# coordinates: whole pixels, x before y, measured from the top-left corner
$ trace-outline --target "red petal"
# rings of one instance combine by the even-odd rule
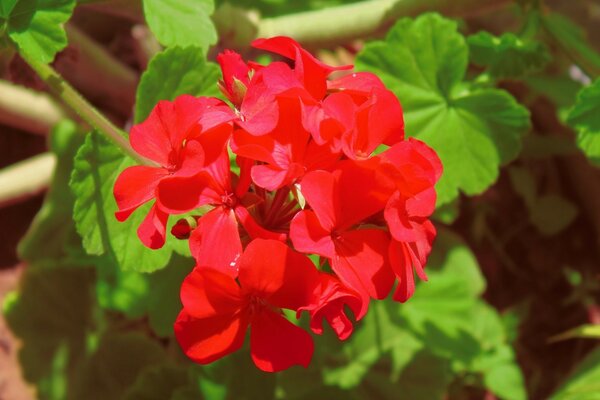
[[[198,129],[198,123],[207,106],[212,103],[212,100],[197,98],[187,95],[182,95],[172,102],[164,100],[159,101],[145,121],[132,127],[130,134],[130,142],[136,152],[166,167],[172,164],[174,156],[178,154],[184,140],[194,129]]]
[[[183,309],[178,316],[174,326],[175,336],[185,354],[194,361],[201,364],[207,364],[235,351],[242,347],[248,325],[247,321],[239,316],[224,316],[202,319],[196,319],[187,314]]]
[[[339,239],[335,241],[337,254],[332,261],[332,267],[338,276],[346,285],[360,293],[364,293],[376,299],[382,299],[386,297],[391,289],[394,282],[394,277],[388,259],[389,236],[385,231],[374,229],[359,230],[344,232]]]
[[[254,239],[246,248],[239,261],[239,281],[245,293],[265,299],[271,304],[276,306],[295,310],[310,303],[313,291],[319,283],[319,276],[315,266],[305,255],[295,252],[281,242],[272,240]]]
[[[206,214],[199,219],[197,228],[193,231],[189,241],[191,252],[195,259],[198,266],[214,268],[232,277],[237,277],[237,262],[242,252],[242,246],[239,234],[237,221],[234,212],[230,209],[225,209],[222,207],[217,207]]]
[[[236,206],[234,211],[238,220],[242,225],[250,237],[253,239],[259,238],[264,239],[271,239],[281,241],[285,241],[287,237],[286,233],[280,232],[273,232],[266,229],[259,225],[245,207],[241,206]]]
[[[195,318],[205,318],[217,316],[232,315],[239,311],[243,307],[244,303],[239,286],[232,277],[212,268],[200,267],[196,267],[184,280],[181,287],[180,295],[183,306],[187,313]]]
[[[138,228],[137,232],[140,239],[144,245],[152,249],[156,249],[160,248],[164,245],[165,241],[166,227],[168,218],[168,214],[160,210],[155,204],[151,208],[146,217]]]
[[[339,212],[339,194],[336,180],[333,174],[325,171],[314,171],[305,175],[300,185],[302,194],[315,213],[323,229],[331,233],[340,221]]]
[[[157,203],[162,210],[171,214],[179,214],[187,212],[209,203],[212,203],[213,197],[207,198],[203,196],[211,180],[205,174],[199,174],[195,176],[185,177],[171,176],[163,179],[158,186],[156,191]]]
[[[273,191],[295,182],[293,181],[304,173],[304,169],[296,163],[288,165],[290,167],[284,169],[274,165],[254,165],[251,170],[252,180],[259,186],[270,191]]]
[[[116,217],[119,221],[123,221],[127,219],[131,213],[141,205],[154,198],[156,188],[162,178],[168,175],[167,171],[161,168],[156,168],[144,166],[133,166],[125,169],[118,177],[115,183],[114,190],[114,195],[119,211],[115,212]]]
[[[266,39],[258,39],[252,42],[253,47],[279,54],[295,61],[295,65],[294,69],[300,79],[308,91],[317,99],[321,99],[326,93],[326,79],[332,71],[353,68],[350,65],[335,67],[324,64],[301,47],[299,43],[288,37],[280,36]]]
[[[360,295],[349,288],[345,287],[337,278],[332,275],[321,273],[321,286],[312,305],[300,309],[309,311],[311,319],[310,324],[312,331],[318,334],[322,334],[323,330],[322,323],[324,317],[341,340],[345,340],[350,336],[353,330],[353,325],[345,313],[346,304],[353,312],[358,320],[364,317],[360,313],[363,309],[362,305],[363,301]]]
[[[331,237],[331,232],[322,227],[315,213],[309,210],[305,210],[299,212],[292,220],[290,227],[290,237],[295,249],[302,252],[317,254],[325,257],[332,258],[335,253],[335,249],[333,241]]]
[[[328,81],[328,89],[331,91],[342,91],[347,94],[354,96],[358,95],[361,96],[368,96],[374,88],[378,88],[385,89],[385,86],[379,77],[372,73],[366,72],[358,72],[346,75],[334,80]]]
[[[288,368],[295,365],[301,365],[306,368],[310,363],[314,349],[314,345],[311,336],[305,331],[290,322],[281,315],[269,310],[265,309],[255,316],[251,324],[251,356],[256,366],[260,369],[267,372],[277,372]]]

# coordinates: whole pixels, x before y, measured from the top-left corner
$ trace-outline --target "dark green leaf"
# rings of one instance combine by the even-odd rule
[[[165,358],[165,352],[158,343],[141,334],[137,333],[107,333],[101,339],[97,349],[89,358],[80,373],[73,399],[99,400],[114,399],[119,399],[131,385],[133,385],[141,371],[148,367],[161,364]]]
[[[128,388],[122,400],[166,400],[171,399],[173,394],[179,389],[188,385],[188,377],[187,368],[168,364],[162,364],[145,368],[138,376],[133,385]],[[196,392],[196,400],[198,397],[198,392]]]
[[[194,265],[194,260],[177,255],[174,255],[166,268],[155,272],[148,277],[149,285],[148,312],[150,325],[158,336],[169,336],[173,334],[173,326],[176,318],[182,308],[179,292],[183,280],[191,271]]]
[[[497,89],[480,89],[463,81],[467,66],[468,48],[463,36],[458,33],[456,23],[435,14],[425,14],[414,20],[403,19],[392,28],[384,41],[370,43],[357,55],[357,68],[375,72],[397,96],[404,107],[407,134],[422,139],[437,151],[444,166],[444,173],[438,185],[438,205],[445,204],[457,197],[460,190],[469,195],[481,193],[497,179],[499,165],[508,162],[516,156],[520,148],[522,135],[529,129],[529,115],[527,109],[518,104],[507,92]]]
[[[85,336],[92,327],[92,316],[93,298],[92,294],[93,272],[92,268],[81,268],[63,267],[45,268],[34,265],[30,265],[22,279],[18,294],[4,305],[4,314],[11,329],[23,343],[19,356],[25,377],[28,381],[36,383],[41,399],[64,400],[67,389],[66,379],[74,374],[79,361],[85,356],[86,348]]]
[[[137,90],[135,120],[137,124],[147,118],[153,108],[159,100],[173,100],[181,94],[188,94],[196,96],[219,96],[217,82],[220,77],[220,71],[217,65],[206,61],[204,54],[199,47],[190,46],[183,48],[178,47],[170,48],[158,54],[152,59],[142,77]]]
[[[522,39],[511,33],[505,33],[499,37],[494,36],[487,32],[483,31],[473,35],[469,36],[467,40],[469,45],[471,60],[476,64],[488,67],[488,71],[493,77],[500,78],[512,78],[521,76],[540,69],[551,59],[545,46],[541,43],[537,41]]]
[[[336,385],[344,389],[348,389],[357,386],[375,363],[386,353],[392,355],[394,375],[398,375],[409,362],[422,345],[411,333],[392,320],[385,303],[381,302],[376,302],[371,304],[369,312],[360,324],[359,331],[355,332],[344,347],[347,363],[340,367],[324,369],[324,382],[329,385]]]

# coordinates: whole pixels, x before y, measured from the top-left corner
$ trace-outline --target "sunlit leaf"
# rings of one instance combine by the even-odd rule
[[[408,19],[400,20],[389,32],[385,40],[370,43],[359,53],[356,63],[358,69],[371,71],[377,74],[398,97],[404,108],[407,134],[422,139],[437,151],[444,166],[444,172],[437,186],[439,206],[456,198],[461,191],[468,195],[479,194],[497,180],[499,166],[513,159],[520,151],[522,135],[529,129],[529,115],[527,109],[517,103],[511,95],[502,90],[476,87],[464,81],[468,58],[468,47],[463,36],[458,33],[456,23],[435,14],[424,14],[414,20]]]

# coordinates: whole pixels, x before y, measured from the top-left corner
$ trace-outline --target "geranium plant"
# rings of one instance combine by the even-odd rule
[[[592,0],[566,5],[554,0],[479,1],[334,0],[286,1],[140,0],[132,1],[0,0],[0,125],[49,136],[49,151],[0,171],[0,212],[47,187],[44,203],[24,236],[6,224],[18,245],[20,284],[9,294],[0,293],[7,325],[23,345],[17,353],[24,380],[35,386],[35,394],[6,391],[8,398],[165,400],[211,399],[566,399],[595,397],[599,351],[579,337],[597,337],[599,289],[594,249],[598,247],[599,80],[600,58],[584,27],[598,23]]]

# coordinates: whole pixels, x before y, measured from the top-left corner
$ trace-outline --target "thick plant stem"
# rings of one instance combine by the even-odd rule
[[[83,120],[103,134],[122,150],[129,156],[135,159],[141,164],[154,165],[152,161],[143,158],[135,152],[127,140],[125,132],[115,126],[103,115],[97,110],[62,78],[51,66],[41,63],[30,58],[22,53],[23,58],[58,97],[79,115]]]
[[[452,16],[464,16],[507,5],[511,0],[369,0],[366,1],[318,10],[264,19],[259,22],[257,37],[267,37],[284,35],[292,37],[307,47],[327,47],[348,42],[355,39],[368,37],[389,27],[399,18],[405,16],[411,16],[428,11],[436,11]]]
[[[0,170],[0,207],[8,205],[20,200],[37,194],[47,188],[52,176],[56,162],[56,158],[53,153],[47,152],[35,156],[29,159],[22,161]]]
[[[6,81],[0,80],[0,123],[18,128],[27,132],[42,135],[46,135],[54,125],[66,116],[64,111],[51,97],[44,93],[37,92],[11,83]]]

